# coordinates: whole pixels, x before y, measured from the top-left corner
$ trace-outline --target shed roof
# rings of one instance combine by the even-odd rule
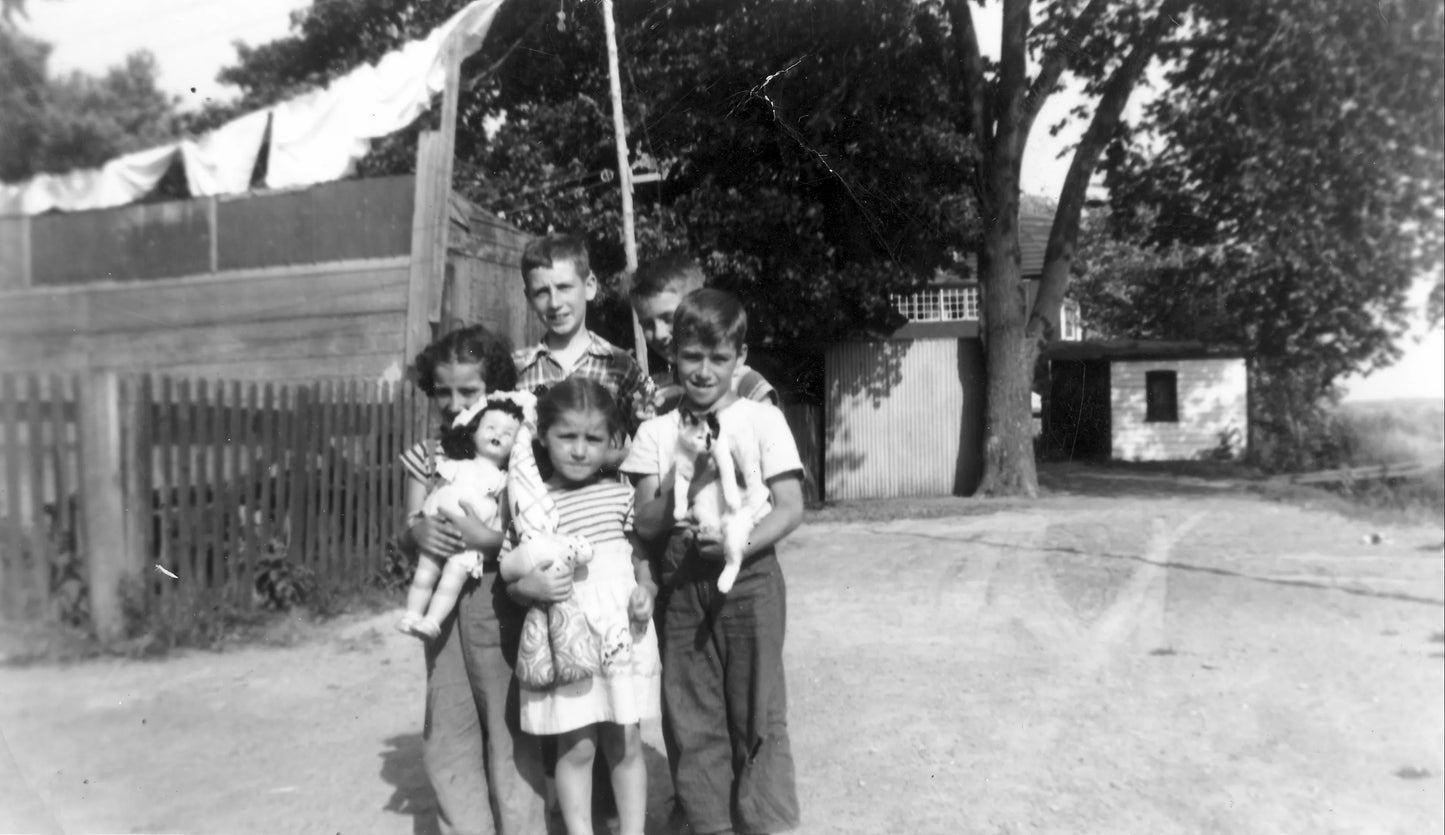
[[[1044,349],[1043,357],[1048,360],[1134,360],[1230,358],[1247,358],[1247,353],[1236,345],[1210,344],[1196,341],[1141,340],[1120,340],[1059,341]]]

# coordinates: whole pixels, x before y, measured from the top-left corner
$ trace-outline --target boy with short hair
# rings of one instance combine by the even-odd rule
[[[783,662],[785,587],[774,545],[798,527],[803,514],[802,463],[782,411],[769,404],[739,398],[731,383],[737,367],[746,357],[746,315],[737,299],[721,290],[705,289],[689,293],[676,308],[672,324],[671,354],[682,391],[680,409],[644,422],[622,469],[637,486],[635,529],[644,539],[666,537],[658,602],[662,625],[664,717],[676,742],[675,789],[694,833],[772,833],[796,828],[800,819],[787,725]],[[683,409],[693,413],[738,412],[739,423],[750,423],[771,505],[751,533],[738,579],[728,595],[718,593],[716,582],[724,561],[720,533],[690,525],[674,528],[671,486],[673,463]],[[718,476],[705,453],[696,461],[693,495]]]
[[[591,332],[586,326],[587,304],[596,297],[598,287],[584,243],[574,235],[558,233],[533,239],[522,251],[521,271],[528,304],[547,330],[540,343],[513,352],[518,375],[517,389],[538,392],[573,376],[587,377],[602,384],[624,408],[627,434],[633,435],[641,421],[653,415],[653,387],[633,356]]]
[[[674,409],[683,394],[671,364],[671,346],[675,312],[683,296],[704,287],[705,277],[700,267],[691,256],[683,252],[674,252],[641,265],[635,273],[629,295],[631,303],[654,359],[658,360],[652,379],[656,392],[654,403],[658,415]],[[735,372],[734,387],[741,398],[778,405],[778,396],[774,389],[760,373],[740,361]]]

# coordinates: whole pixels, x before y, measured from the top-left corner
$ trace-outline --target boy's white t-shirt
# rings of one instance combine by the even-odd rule
[[[792,433],[781,410],[771,404],[739,398],[723,410],[730,417],[740,418],[752,427],[759,446],[760,464],[764,481],[791,471],[801,471],[803,467]],[[675,410],[664,415],[650,419],[641,424],[633,440],[630,453],[619,469],[630,475],[664,477],[674,466],[678,438],[681,430],[681,414]]]

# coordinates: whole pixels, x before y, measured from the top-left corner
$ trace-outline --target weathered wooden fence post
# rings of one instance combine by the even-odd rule
[[[156,509],[153,485],[154,426],[153,385],[150,375],[145,374],[127,380],[121,391],[121,450],[123,505],[125,530],[122,576],[139,581],[157,555],[155,535]],[[148,607],[152,604],[152,596],[147,590],[148,584],[134,582],[134,593],[141,596],[134,603]]]
[[[91,615],[98,637],[105,643],[123,637],[125,628],[121,592],[127,564],[122,459],[121,407],[119,378],[114,371],[94,371],[82,376],[78,393],[79,415],[81,507]]]

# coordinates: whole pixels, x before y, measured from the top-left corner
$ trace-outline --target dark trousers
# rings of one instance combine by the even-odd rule
[[[774,833],[798,827],[799,817],[793,762],[787,728],[785,684],[782,655],[786,617],[785,583],[774,551],[757,555],[746,562],[732,591],[724,596],[715,590],[720,563],[698,559],[680,533],[673,536],[663,557],[661,605],[663,613],[663,693],[665,716],[678,755],[673,766],[676,792],[694,832]]]
[[[440,831],[446,835],[541,835],[546,832],[544,809],[544,781],[540,740],[519,730],[519,697],[513,673],[522,612],[502,591],[495,574],[488,574],[478,583],[467,583],[452,617],[443,623],[441,636],[427,646],[426,718],[423,740],[424,765],[438,801]]]

